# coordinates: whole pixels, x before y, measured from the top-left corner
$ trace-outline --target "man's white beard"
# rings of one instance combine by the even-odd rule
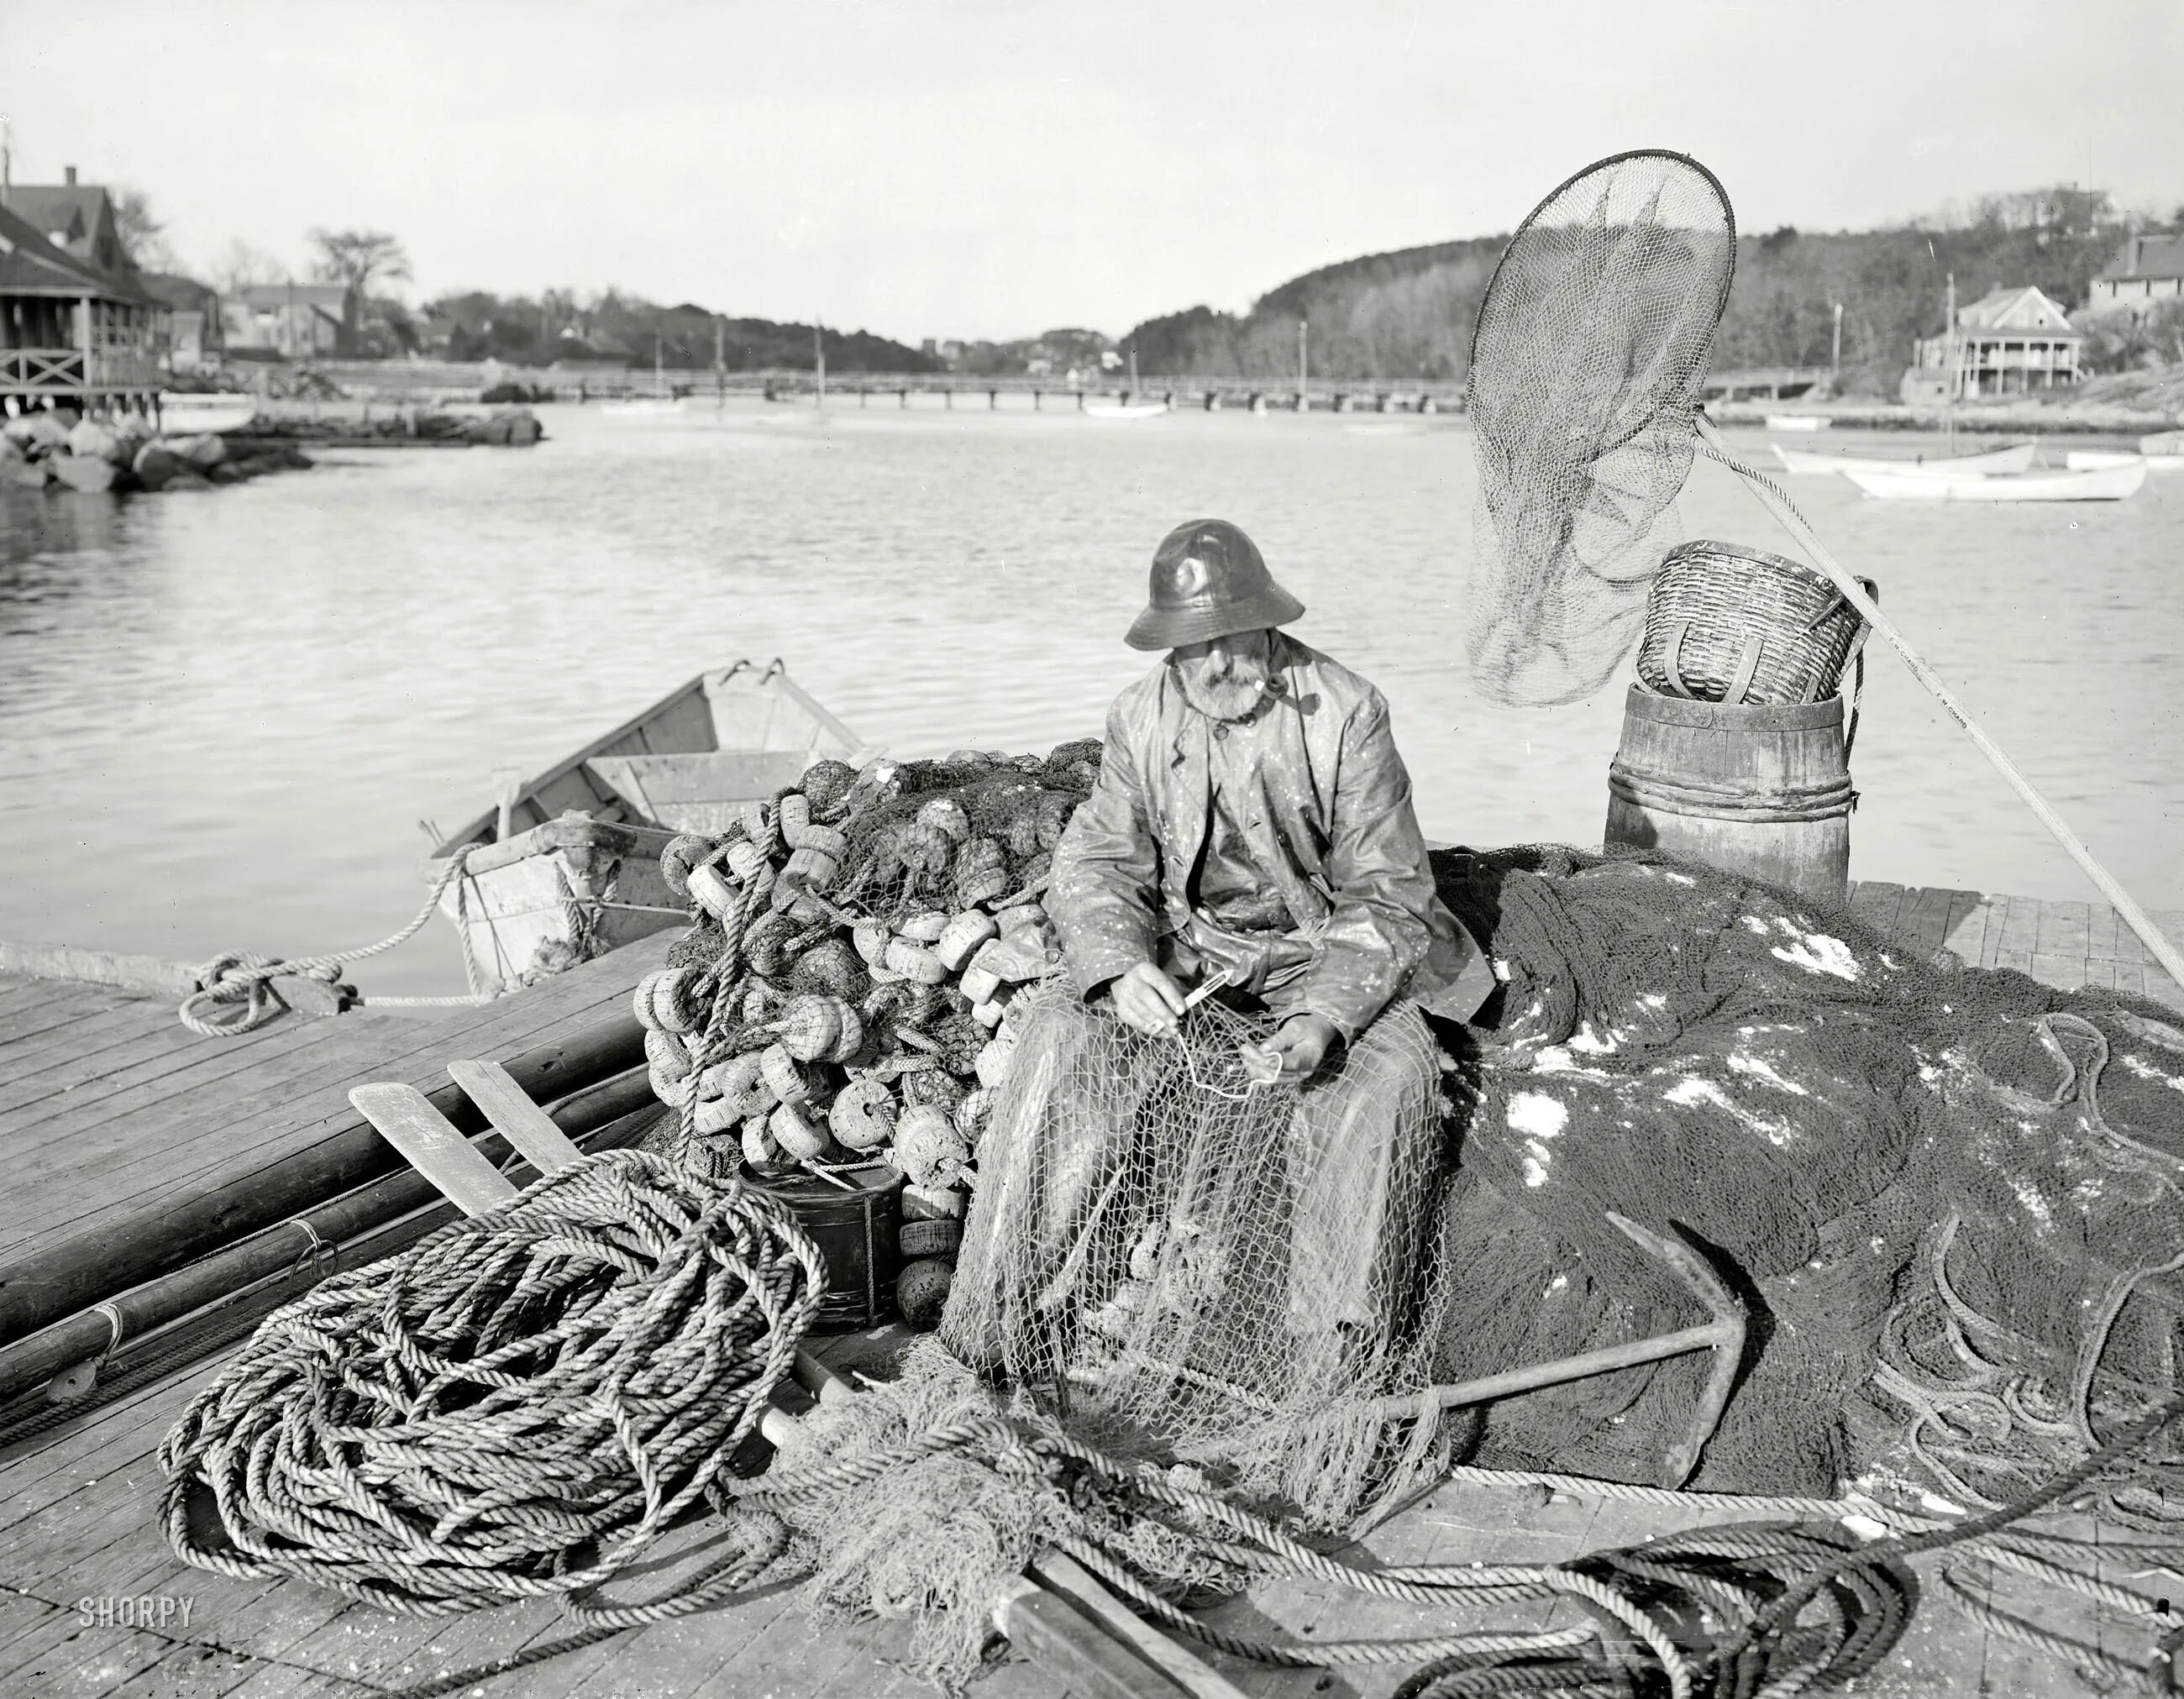
[[[1175,676],[1187,703],[1197,711],[1217,721],[1242,720],[1256,708],[1264,694],[1270,671],[1262,660],[1234,656],[1216,677],[1208,672],[1213,664],[1207,657],[1172,662]]]

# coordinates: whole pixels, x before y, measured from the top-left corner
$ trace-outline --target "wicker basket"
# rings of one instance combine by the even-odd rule
[[[1814,702],[1838,693],[1845,667],[1862,647],[1868,627],[1830,581],[1807,565],[1736,545],[1701,539],[1685,543],[1666,554],[1650,588],[1636,667],[1641,682],[1658,694],[1713,702],[1779,705]],[[1861,580],[1869,593],[1877,593],[1870,581]]]

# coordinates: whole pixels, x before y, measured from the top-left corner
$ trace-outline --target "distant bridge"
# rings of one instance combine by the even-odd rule
[[[831,372],[823,379],[827,397],[866,407],[891,398],[899,405],[1001,407],[1005,397],[1015,406],[1078,408],[1089,398],[1160,401],[1174,407],[1351,412],[1461,412],[1465,401],[1463,381],[1368,377],[1349,378],[1245,377],[1222,375],[1145,376],[1133,385],[1127,372],[1065,375]],[[570,401],[659,397],[740,396],[788,400],[814,398],[820,381],[810,368],[720,372],[701,368],[670,369],[537,367],[397,360],[324,362],[318,369],[350,392],[396,401],[472,393],[493,383],[516,383]],[[1712,372],[1703,382],[1702,395],[1720,400],[1763,395],[1777,399],[1804,395],[1832,378],[1830,367],[1766,368]]]

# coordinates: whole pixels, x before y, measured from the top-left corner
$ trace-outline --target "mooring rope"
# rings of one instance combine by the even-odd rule
[[[209,1038],[239,1036],[263,1025],[286,1006],[268,983],[276,977],[309,978],[331,984],[337,983],[340,966],[379,955],[407,941],[426,925],[438,906],[443,894],[461,873],[474,846],[465,846],[448,859],[419,911],[406,925],[387,938],[359,949],[287,960],[248,951],[230,951],[213,958],[196,972],[201,989],[184,999],[178,1010],[179,1019],[191,1030]],[[420,1000],[380,998],[377,1002],[464,1003],[483,1000],[474,993],[470,998]]]

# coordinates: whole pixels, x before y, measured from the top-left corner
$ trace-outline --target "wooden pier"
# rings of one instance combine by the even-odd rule
[[[457,1056],[526,1057],[534,1096],[554,1098],[553,1061],[627,1015],[627,994],[677,936],[663,933],[501,1001],[440,1018],[355,1012],[322,1021],[288,1017],[239,1039],[198,1039],[175,1022],[171,997],[68,980],[0,977],[0,1149],[10,1182],[0,1198],[0,1348],[47,1316],[82,1312],[84,1293],[11,1287],[5,1269],[63,1244],[109,1246],[103,1294],[175,1262],[187,1246],[162,1224],[195,1219],[200,1235],[245,1232],[292,1214],[294,1165],[347,1154],[348,1184],[399,1167],[349,1108],[347,1089],[367,1079],[402,1079],[447,1098],[446,1061]],[[156,1372],[0,1451],[0,1692],[93,1699],[310,1699],[381,1694],[563,1638],[571,1628],[551,1600],[442,1620],[391,1617],[298,1583],[237,1583],[181,1565],[156,1523],[161,1437],[231,1346]],[[482,1689],[533,1699],[620,1699],[636,1693],[722,1699],[762,1694],[865,1699],[930,1692],[901,1666],[902,1626],[875,1622],[815,1634],[790,1587],[769,1586],[722,1607],[556,1657]],[[2050,984],[2140,994],[2184,1011],[2184,996],[2104,907],[1864,883],[1853,888],[1852,911],[1924,951],[1947,948],[1969,965],[2019,968]],[[1756,1514],[1740,1499],[1670,1506],[1580,1487],[1556,1493],[1458,1477],[1370,1535],[1364,1550],[1380,1563],[1552,1563],[1680,1528]],[[1904,1642],[1858,1691],[1876,1696],[2092,1692],[2063,1659],[2020,1645],[1951,1607],[1930,1570],[1926,1600]],[[1278,1623],[1314,1640],[1574,1624],[1572,1607],[1547,1603],[1453,1613],[1282,1582],[1223,1607],[1211,1619],[1240,1634]],[[1987,1603],[2135,1658],[2152,1642],[2145,1619],[2008,1575],[1984,1587]],[[1286,1672],[1211,1657],[1256,1699],[1382,1699],[1407,1665]],[[655,1596],[710,1553],[718,1527],[708,1518],[681,1529],[622,1596]],[[1013,1659],[979,1681],[982,1699],[1061,1699],[1061,1687]],[[838,1366],[887,1356],[903,1337],[893,1328],[822,1342]],[[302,1246],[287,1296],[328,1271]],[[2110,1563],[2105,1579],[2163,1592]],[[230,1215],[203,1215],[205,1199],[232,1197]],[[593,1052],[586,1078],[612,1065]],[[2157,920],[2184,932],[2184,913]]]

